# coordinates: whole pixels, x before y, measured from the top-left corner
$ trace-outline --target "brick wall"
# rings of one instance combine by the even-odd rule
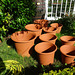
[[[37,10],[36,8],[36,17],[35,15],[34,19],[39,19],[44,18],[45,10],[45,0],[34,0],[36,1],[32,0],[36,3]]]

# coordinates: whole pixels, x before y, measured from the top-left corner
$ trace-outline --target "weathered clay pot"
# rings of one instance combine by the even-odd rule
[[[15,42],[15,46],[18,53],[19,54],[24,57],[27,56],[29,57],[31,52],[31,48],[32,48],[34,44],[34,40],[36,39],[36,35],[37,34],[26,31],[19,31],[17,32],[16,32],[11,35],[11,39]]]
[[[66,63],[71,65],[75,65],[75,46],[73,45],[64,45],[60,47],[60,49],[62,56],[61,54],[62,59],[62,63]]]
[[[57,49],[57,46],[52,43],[48,42],[40,42],[42,43],[38,43],[35,47],[35,50],[37,53],[39,60],[40,64],[45,65],[53,64],[54,60],[54,56]]]
[[[34,21],[35,24],[39,24],[43,27],[47,27],[49,22],[48,20],[42,19],[37,19],[39,20],[34,20]]]
[[[57,31],[57,29],[53,27],[43,27],[43,31],[46,33],[51,33],[55,35]]]
[[[60,37],[60,39],[62,43],[62,45],[67,44],[73,45],[75,42],[75,37],[71,36],[64,36]]]
[[[57,33],[60,33],[61,29],[62,29],[63,25],[58,23],[53,23],[49,25],[52,27],[58,28],[57,29]]]
[[[29,24],[25,26],[26,29],[31,32],[34,32],[36,35],[37,36],[41,35],[42,31],[42,27],[38,24]]]
[[[51,42],[51,43],[55,44],[56,40],[57,40],[57,36],[54,36],[56,35],[49,33],[45,33],[47,34],[43,34],[39,36],[39,39],[44,42],[45,41]]]

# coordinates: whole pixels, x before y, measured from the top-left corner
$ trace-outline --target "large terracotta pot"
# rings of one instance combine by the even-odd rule
[[[16,32],[11,35],[11,39],[15,42],[15,46],[18,53],[19,54],[24,57],[27,56],[29,57],[32,52],[32,50],[31,50],[34,44],[34,42],[36,38],[36,34],[34,33],[33,33],[26,31],[19,31],[17,32]]]
[[[62,29],[63,25],[58,23],[53,23],[49,25],[56,28],[57,28],[57,33],[60,33],[61,29]]]
[[[71,65],[75,65],[75,46],[73,45],[64,45],[60,47],[60,49],[62,56],[61,54],[62,59],[62,63],[66,63]]]
[[[38,24],[29,24],[24,27],[28,30],[28,31],[33,32],[38,36],[41,35],[42,31],[42,27]]]
[[[51,33],[55,35],[57,31],[57,29],[53,27],[43,27],[43,31],[46,33]]]
[[[62,45],[67,44],[73,45],[75,42],[75,37],[71,36],[64,36],[60,37],[60,39],[62,43]]]
[[[56,35],[49,33],[45,33],[47,34],[43,34],[39,36],[39,39],[44,42],[45,41],[51,42],[51,43],[55,44],[56,40],[57,40],[57,36],[54,36]]]
[[[37,19],[39,20],[34,20],[34,21],[35,24],[39,24],[43,27],[47,27],[49,22],[48,20],[42,19]]]
[[[48,42],[40,42],[42,43],[38,43],[35,47],[35,50],[37,53],[39,60],[40,64],[45,65],[53,64],[54,60],[54,56],[57,49],[57,46],[52,43]]]

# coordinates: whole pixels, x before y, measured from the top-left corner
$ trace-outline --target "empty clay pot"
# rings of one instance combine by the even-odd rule
[[[46,33],[51,33],[55,35],[57,31],[57,29],[53,27],[43,27],[43,31]]]
[[[62,29],[63,25],[58,23],[53,23],[49,25],[52,27],[58,28],[57,29],[57,33],[60,33],[61,29]]]
[[[48,42],[40,42],[42,43],[38,43],[35,47],[35,50],[37,53],[39,60],[40,64],[45,65],[53,64],[54,60],[54,56],[57,49],[57,46],[52,43]]]
[[[66,63],[71,65],[75,65],[75,46],[71,45],[64,45],[60,47],[60,49],[62,56],[61,54],[62,59],[62,63]]]
[[[62,45],[67,44],[73,45],[75,42],[75,37],[71,36],[64,36],[60,37],[60,39],[62,43]]]
[[[29,57],[32,52],[31,48],[33,47],[35,39],[36,39],[36,35],[37,34],[26,31],[20,31],[16,32],[11,35],[11,39],[15,42],[15,46],[18,53],[19,54],[24,57],[27,56]]]
[[[48,26],[48,22],[50,21],[43,19],[37,19],[39,20],[34,20],[34,21],[35,24],[39,24],[43,27],[47,27]]]
[[[37,36],[41,35],[42,31],[42,27],[38,24],[29,24],[25,26],[26,29],[31,32],[34,32],[36,35]]]
[[[39,39],[44,42],[45,41],[51,42],[51,43],[55,44],[56,40],[57,40],[57,36],[54,36],[56,35],[49,33],[45,33],[47,34],[43,34],[39,36]]]

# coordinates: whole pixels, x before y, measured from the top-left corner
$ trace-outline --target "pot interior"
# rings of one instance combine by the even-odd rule
[[[60,50],[63,54],[71,56],[75,56],[75,46],[71,45],[65,45],[61,46]]]
[[[44,41],[55,40],[56,38],[56,36],[52,34],[48,33],[44,34],[39,36],[41,37],[39,37],[41,41],[42,40]]]
[[[18,31],[20,32],[16,32],[12,34],[12,40],[20,42],[18,41],[28,41],[33,39],[37,36],[35,34],[27,31]]]
[[[75,38],[72,36],[63,36],[59,38],[62,40],[65,41],[75,41]]]
[[[35,46],[35,51],[38,53],[48,53],[52,52],[56,50],[56,46],[54,44],[47,42],[43,42],[38,44]]]

